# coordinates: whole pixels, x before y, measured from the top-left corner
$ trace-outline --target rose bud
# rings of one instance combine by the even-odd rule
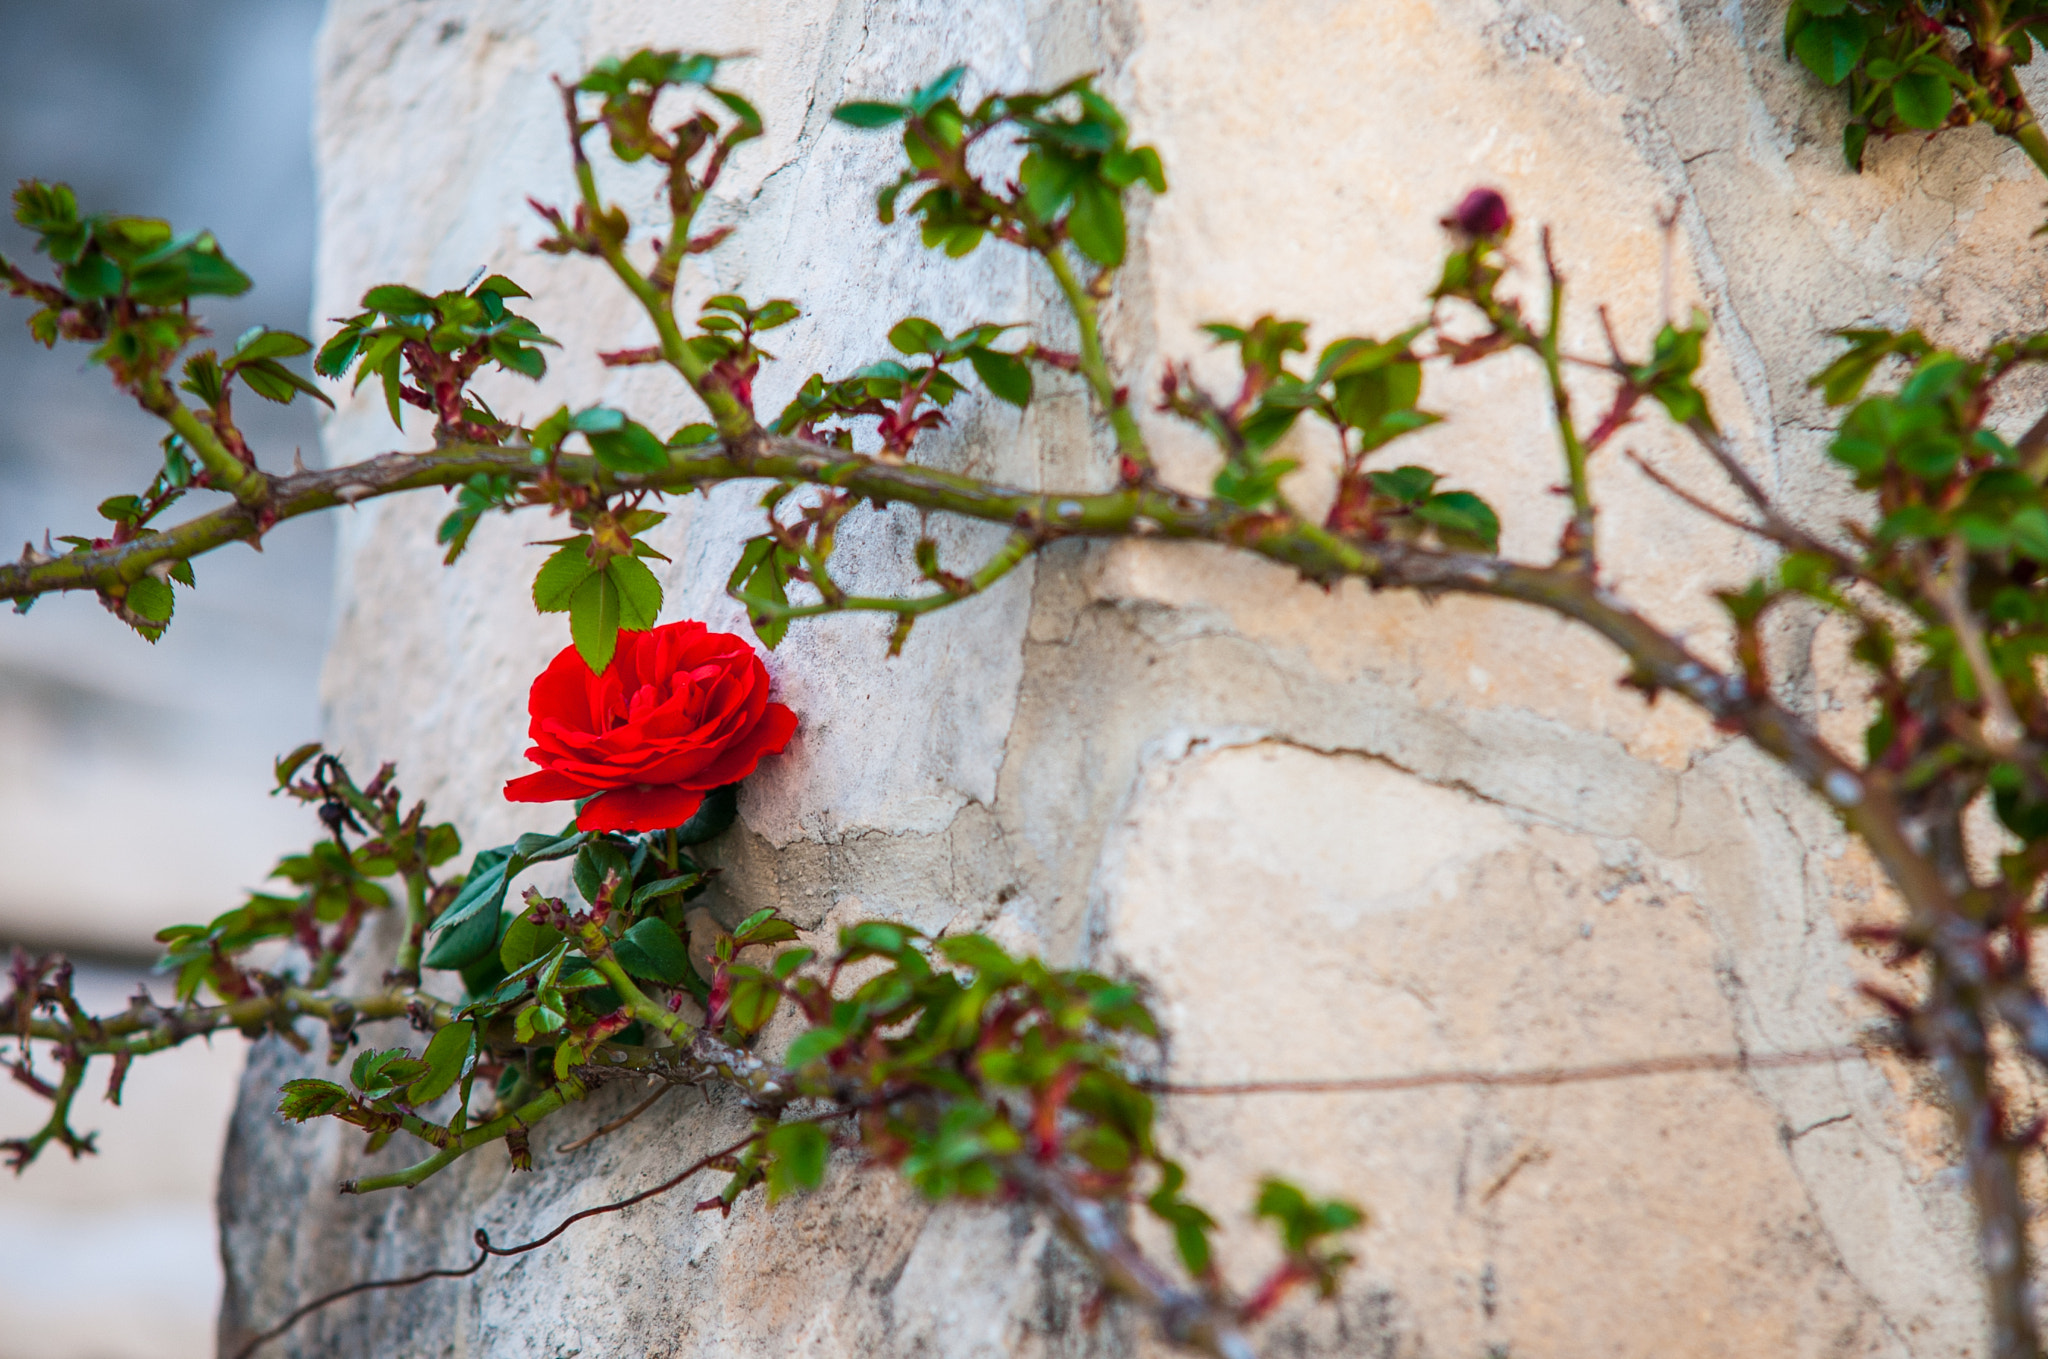
[[[503,793],[512,801],[547,802],[596,796],[582,808],[576,822],[583,831],[650,831],[680,826],[698,810],[707,792],[748,777],[764,756],[784,751],[798,726],[792,709],[768,699],[770,676],[748,643],[734,635],[710,632],[700,622],[684,621],[645,631],[621,631],[613,661],[602,673],[593,674],[573,646],[564,649],[535,681],[530,692],[529,758],[542,770],[508,782]]]
[[[1482,187],[1471,190],[1448,216],[1442,219],[1442,225],[1472,237],[1489,237],[1503,235],[1512,226],[1512,219],[1507,202],[1501,193],[1491,188]]]

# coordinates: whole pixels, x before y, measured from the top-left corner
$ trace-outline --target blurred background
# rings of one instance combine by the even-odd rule
[[[23,617],[0,609],[0,948],[60,949],[78,961],[88,1004],[117,1007],[142,983],[167,1000],[168,986],[149,972],[157,927],[214,916],[262,881],[274,858],[318,834],[305,810],[267,797],[270,759],[317,734],[317,676],[330,619],[331,526],[320,516],[279,526],[260,556],[238,545],[197,562],[198,591],[181,591],[169,633],[152,647],[86,597],[48,598]],[[181,229],[210,228],[257,285],[249,295],[205,307],[219,344],[257,323],[308,333],[314,209],[310,146],[311,53],[319,0],[0,0],[0,181],[64,179],[84,208],[166,217]],[[213,1222],[214,1175],[244,1043],[235,1036],[136,1064],[120,1109],[82,1100],[76,1125],[99,1130],[100,1155],[75,1164],[54,1148],[19,1178],[0,1176],[0,1359],[182,1359],[210,1354],[220,1276]],[[48,352],[27,339],[25,303],[0,297],[0,552],[10,559],[45,533],[100,533],[93,507],[106,496],[141,491],[160,464],[160,427],[117,396],[77,344]],[[236,413],[267,466],[289,468],[295,448],[318,463],[310,402],[283,408],[243,395]],[[20,1136],[41,1125],[47,1107],[19,1085],[0,1081],[0,1136]],[[11,217],[0,223],[0,253],[40,267]]]

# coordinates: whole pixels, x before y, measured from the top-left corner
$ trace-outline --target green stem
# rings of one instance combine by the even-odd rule
[[[1121,454],[1141,466],[1149,466],[1150,454],[1133,413],[1119,391],[1102,349],[1097,302],[1077,278],[1063,250],[1056,245],[1041,252],[1077,321],[1080,337],[1079,368],[1110,422]]]
[[[405,875],[407,891],[406,931],[396,953],[391,980],[403,985],[416,987],[419,983],[424,936],[430,923],[427,912],[427,874],[424,866],[418,866]]]
[[[153,378],[144,386],[139,398],[143,406],[168,424],[198,456],[207,473],[210,486],[233,495],[245,509],[262,505],[270,496],[269,480],[262,472],[244,463],[226,448],[213,431],[187,406],[164,387],[160,379]]]
[[[580,121],[573,88],[563,89],[571,130],[578,190],[602,259],[644,310],[654,326],[663,358],[688,384],[709,409],[720,435],[729,440],[740,440],[758,427],[752,411],[723,387],[708,382],[712,366],[690,348],[675,319],[672,294],[656,285],[626,257],[624,237],[612,235],[605,224],[613,219],[601,199],[594,169],[575,131]]]
[[[394,1188],[413,1188],[471,1151],[520,1128],[531,1127],[569,1102],[573,1096],[570,1086],[558,1085],[515,1110],[451,1138],[448,1144],[425,1159],[400,1171],[342,1182],[340,1189],[343,1193],[366,1194]]]
[[[1590,566],[1595,557],[1595,532],[1594,511],[1587,475],[1587,455],[1572,418],[1570,396],[1563,377],[1561,338],[1565,308],[1565,282],[1553,259],[1549,229],[1544,228],[1543,249],[1549,284],[1549,315],[1538,348],[1554,406],[1554,422],[1559,433],[1567,474],[1568,492],[1571,500],[1573,529],[1567,545],[1566,558],[1582,566]]]
[[[808,605],[777,604],[771,600],[744,599],[750,609],[764,619],[794,620],[847,611],[891,612],[901,617],[914,617],[938,610],[984,592],[1037,550],[1041,540],[1033,534],[1014,532],[1001,550],[959,588],[942,589],[929,595],[908,597],[876,597],[850,596],[835,592],[826,601]]]
[[[90,1056],[81,1050],[64,1062],[59,1083],[51,1097],[52,1110],[44,1126],[27,1138],[4,1143],[17,1174],[36,1158],[51,1141],[60,1141],[75,1159],[93,1150],[93,1134],[77,1135],[68,1124],[71,1107],[82,1084]]]
[[[130,1011],[96,1020],[97,1035],[81,1034],[73,1024],[44,1017],[32,1018],[26,1032],[31,1039],[68,1044],[84,1055],[141,1055],[178,1046],[189,1039],[223,1031],[261,1029],[306,1018],[328,1021],[346,1006],[358,1019],[383,1020],[405,1017],[415,1003],[423,1005],[439,1024],[452,1019],[452,1005],[412,991],[394,991],[353,999],[318,995],[294,986],[275,996],[258,996],[214,1006],[192,1006],[175,1009],[131,1007]],[[0,1005],[0,1029],[20,1033],[11,997]]]
[[[665,1035],[680,1046],[687,1045],[698,1032],[697,1026],[645,994],[611,955],[609,940],[598,925],[586,925],[582,932],[582,942],[593,965],[605,978],[633,1016],[645,1025]]]

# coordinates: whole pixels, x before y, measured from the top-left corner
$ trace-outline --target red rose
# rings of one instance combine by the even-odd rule
[[[647,831],[679,826],[697,811],[707,792],[751,775],[763,756],[783,751],[796,731],[797,718],[789,707],[768,701],[770,678],[749,644],[734,635],[709,632],[700,622],[684,621],[645,631],[619,633],[615,658],[601,674],[593,674],[572,646],[562,651],[535,681],[530,692],[529,759],[542,766],[541,771],[507,782],[504,795],[515,802],[550,802],[602,794],[584,806],[576,822],[583,831]]]

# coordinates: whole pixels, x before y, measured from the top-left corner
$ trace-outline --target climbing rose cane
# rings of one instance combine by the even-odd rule
[[[509,801],[554,802],[600,794],[582,808],[576,823],[584,831],[647,831],[679,826],[697,811],[708,791],[739,781],[754,771],[762,757],[785,750],[798,724],[792,709],[769,701],[770,676],[750,646],[735,635],[711,632],[701,622],[683,621],[644,632],[620,632],[615,656],[604,672],[593,674],[572,645],[557,656],[530,688],[529,758],[542,770],[508,782],[504,791]]]

